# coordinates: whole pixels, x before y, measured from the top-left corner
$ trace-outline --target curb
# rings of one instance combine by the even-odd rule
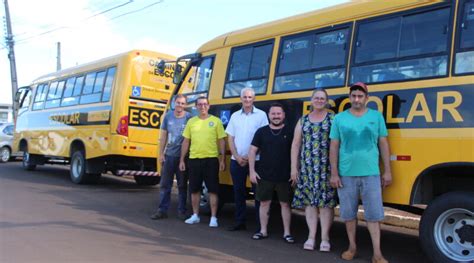
[[[380,223],[387,225],[401,227],[418,230],[419,228],[420,218],[415,216],[408,216],[400,215],[395,212],[398,210],[389,209],[385,208],[385,219]],[[358,212],[357,217],[359,221],[364,221],[365,223],[364,216],[364,210],[359,208]],[[304,211],[297,209],[293,209],[293,213],[298,214],[296,215],[304,216]],[[335,216],[339,218],[339,207],[335,207]]]

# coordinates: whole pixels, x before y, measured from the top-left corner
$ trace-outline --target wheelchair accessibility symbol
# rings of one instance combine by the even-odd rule
[[[225,125],[229,122],[230,116],[230,110],[224,110],[220,111],[220,118],[223,125]]]
[[[135,97],[140,97],[141,95],[141,87],[137,86],[133,86],[132,89],[132,96]]]

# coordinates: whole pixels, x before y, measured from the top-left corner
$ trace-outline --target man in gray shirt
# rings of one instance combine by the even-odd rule
[[[170,195],[175,173],[178,186],[178,218],[185,220],[186,218],[187,181],[188,181],[186,172],[179,171],[179,163],[181,151],[181,145],[183,141],[182,133],[185,127],[187,122],[192,116],[184,110],[187,102],[184,95],[179,94],[176,97],[174,102],[175,106],[173,111],[166,114],[161,127],[159,160],[162,165],[161,173],[160,192],[160,201],[158,211],[150,217],[153,219],[160,219],[167,218],[167,213],[170,203]]]

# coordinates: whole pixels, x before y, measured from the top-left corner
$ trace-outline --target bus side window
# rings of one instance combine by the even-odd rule
[[[79,101],[79,97],[81,93],[83,84],[84,76],[79,76],[77,77],[71,77],[66,81],[65,88],[61,104],[62,107],[66,106],[77,105]]]
[[[358,81],[363,81],[370,83],[397,81],[409,79],[417,79],[443,76],[447,75],[450,33],[450,6],[427,11],[422,13],[406,14],[390,18],[358,22],[358,33],[354,47],[355,53],[351,70],[351,83]]]
[[[223,97],[225,98],[232,97],[236,97],[240,96],[240,90],[247,86],[252,87],[255,91],[256,95],[264,94],[266,91],[268,81],[268,77],[273,47],[273,41],[267,41],[241,47],[234,48],[231,53]]]
[[[465,74],[474,73],[474,1],[466,1],[462,9],[462,14],[458,16],[461,20],[458,27],[457,31],[459,35],[458,39],[459,41],[456,48],[455,65],[455,74]]]
[[[105,70],[100,72],[95,72],[87,74],[86,77],[85,82],[80,100],[80,104],[87,104],[92,103],[99,102],[101,98],[104,81],[105,74]]]
[[[102,98],[102,102],[106,102],[110,100],[110,96],[113,83],[115,75],[116,69],[116,67],[112,67],[107,70],[107,74],[104,87]]]
[[[48,91],[48,84],[38,84],[36,91],[35,97],[33,105],[33,110],[38,110],[43,109],[45,100],[46,99],[46,95]]]
[[[45,105],[45,108],[52,108],[59,107],[65,82],[64,80],[59,82],[53,82],[50,87],[49,93],[48,93]]]
[[[347,26],[340,26],[335,29],[332,27],[310,32],[303,35],[299,34],[295,36],[284,37],[282,40],[282,46],[280,51],[278,67],[275,82],[274,92],[283,92],[307,90],[321,87],[325,88],[343,86],[346,78],[345,70],[346,60],[348,53],[348,39],[350,39],[350,28]]]

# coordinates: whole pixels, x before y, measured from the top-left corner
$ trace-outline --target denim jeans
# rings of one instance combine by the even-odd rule
[[[243,167],[239,165],[237,161],[231,160],[230,166],[230,170],[233,183],[234,196],[235,208],[235,218],[236,224],[246,224],[246,195],[247,197],[246,188],[246,183],[247,177],[249,173],[249,167],[247,166]],[[256,201],[255,202],[256,216],[257,230],[261,229],[260,228],[259,212],[259,208],[260,202]],[[255,192],[254,186],[252,186],[253,190]]]
[[[345,221],[350,221],[356,219],[359,205],[359,199],[361,199],[364,210],[364,216],[366,221],[373,222],[382,221],[384,218],[384,211],[382,199],[381,183],[380,176],[376,176],[340,176],[343,186],[344,187],[338,189],[338,195],[340,203],[340,218]]]
[[[162,169],[160,187],[160,196],[159,211],[166,213],[168,210],[170,203],[170,198],[171,190],[173,183],[174,176],[176,173],[176,177],[178,189],[178,213],[186,213],[187,186],[188,180],[186,172],[182,173],[179,169],[179,157],[169,156],[165,156],[165,160],[163,164]]]

